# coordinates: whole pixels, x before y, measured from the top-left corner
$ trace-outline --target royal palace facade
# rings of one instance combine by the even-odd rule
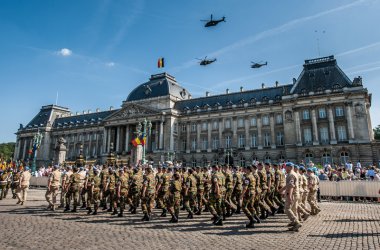
[[[39,131],[44,136],[36,157],[39,164],[56,161],[59,148],[58,140],[63,138],[66,151],[65,161],[75,160],[82,146],[84,158],[90,161],[104,162],[111,151],[119,161],[130,162],[135,149],[131,142],[134,137],[137,124],[145,119],[152,123],[151,132],[148,136],[146,144],[146,159],[156,162],[166,160],[181,161],[188,166],[201,165],[226,162],[240,166],[252,163],[253,160],[276,162],[283,160],[289,160],[297,162],[311,160],[316,163],[341,163],[360,160],[364,164],[378,163],[380,156],[380,146],[374,141],[370,115],[371,95],[363,85],[360,76],[351,80],[339,67],[334,56],[329,56],[305,61],[301,75],[290,84],[283,85],[277,82],[271,86],[262,85],[261,89],[232,91],[226,90],[226,94],[212,95],[208,93],[203,97],[195,98],[170,75],[166,73],[152,75],[149,81],[136,87],[122,104],[120,109],[99,110],[74,114],[67,108],[54,105],[43,106],[38,114],[25,126],[20,125],[17,135],[15,159],[28,159],[34,135]]]

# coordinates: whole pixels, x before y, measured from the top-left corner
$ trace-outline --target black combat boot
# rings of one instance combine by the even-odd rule
[[[223,225],[223,220],[221,216],[218,216],[214,224],[214,225],[221,226]]]
[[[92,215],[97,215],[97,209],[94,209],[94,213],[93,211]]]
[[[82,206],[79,208],[83,209],[87,207],[86,204],[86,202],[83,202]]]
[[[134,208],[132,209],[131,214],[137,214],[136,207],[132,207]]]
[[[149,221],[149,218],[147,213],[144,213],[144,215],[142,219],[142,221]]]
[[[271,215],[274,216],[278,211],[279,210],[273,207],[271,210]]]
[[[246,228],[254,228],[254,220],[251,216],[250,219],[249,217],[250,221],[247,225],[246,223]]]
[[[237,209],[235,213],[237,214],[241,214],[241,208],[238,204]]]
[[[75,205],[74,207],[71,211],[71,212],[76,213],[77,211],[77,207]]]
[[[191,212],[190,211],[187,217],[189,219],[193,219],[193,213]]]
[[[107,212],[112,212],[113,208],[112,210],[112,207],[111,207],[107,209]]]
[[[260,219],[263,220],[265,220],[267,218],[265,213],[267,212],[264,210],[262,210],[261,213]]]
[[[161,215],[159,216],[162,217],[166,217],[167,215],[167,210],[164,208]]]
[[[131,205],[128,211],[131,212],[133,211],[134,207],[132,206]]]
[[[64,212],[66,212],[70,211],[70,206],[68,205],[67,204],[64,210]]]
[[[201,215],[202,211],[201,213],[201,208],[199,209],[198,210],[195,214],[196,215]]]
[[[91,206],[90,208],[89,206],[87,214],[90,215],[92,212]]]
[[[253,216],[256,222],[256,223],[260,224],[261,222],[260,218],[255,214],[254,216]]]
[[[178,223],[178,218],[174,215],[172,215],[172,219],[168,222],[173,223]]]
[[[103,210],[107,210],[107,205],[104,205],[102,209]]]
[[[118,208],[114,208],[113,211],[112,215],[114,215],[118,214],[117,209]]]
[[[123,217],[123,211],[122,209],[118,215],[118,217]]]

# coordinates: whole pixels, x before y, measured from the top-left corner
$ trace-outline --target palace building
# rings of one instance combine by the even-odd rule
[[[28,152],[31,147],[34,136],[38,130],[43,136],[42,143],[37,154],[37,161],[40,166],[57,160],[58,139],[65,139],[66,161],[75,160],[82,148],[84,159],[104,163],[111,150],[119,160],[124,162],[131,161],[134,148],[130,141],[134,138],[137,124],[145,119],[152,123],[151,132],[147,139],[145,147],[147,159],[155,162],[167,160],[181,161],[188,166],[203,165],[210,163],[227,163],[243,166],[256,160],[260,161],[277,162],[284,160],[312,162],[319,164],[352,162],[360,161],[364,164],[378,163],[380,156],[380,145],[374,141],[370,115],[371,95],[363,85],[361,77],[351,79],[338,67],[336,59],[332,56],[305,61],[301,75],[290,84],[282,85],[277,82],[272,86],[263,85],[260,89],[232,91],[227,89],[224,94],[212,95],[208,93],[203,97],[195,98],[170,75],[166,73],[152,75],[148,81],[136,87],[122,103],[121,108],[104,111],[97,110],[74,114],[67,108],[54,105],[43,106],[38,114],[25,126],[21,125],[17,132],[15,159],[28,159]]]

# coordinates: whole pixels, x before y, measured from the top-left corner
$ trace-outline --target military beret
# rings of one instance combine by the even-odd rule
[[[267,166],[270,166],[270,163],[268,162],[263,163]]]
[[[299,169],[299,166],[298,165],[294,165],[295,170],[296,169]]]
[[[305,171],[305,169],[302,165],[301,167],[300,165],[299,170],[304,171]]]
[[[313,169],[311,168],[307,168],[307,172],[313,172]]]
[[[287,162],[286,165],[288,167],[294,167],[294,164],[291,162]]]
[[[271,165],[275,166],[279,166],[279,164],[278,163],[274,163]]]

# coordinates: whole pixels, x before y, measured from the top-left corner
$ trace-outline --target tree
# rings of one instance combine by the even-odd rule
[[[374,136],[375,140],[380,140],[380,125],[378,125],[374,130],[373,128]]]
[[[15,143],[13,142],[9,142],[11,143],[1,143],[0,146],[0,158],[7,160],[9,160],[12,156],[14,152],[15,148]]]

